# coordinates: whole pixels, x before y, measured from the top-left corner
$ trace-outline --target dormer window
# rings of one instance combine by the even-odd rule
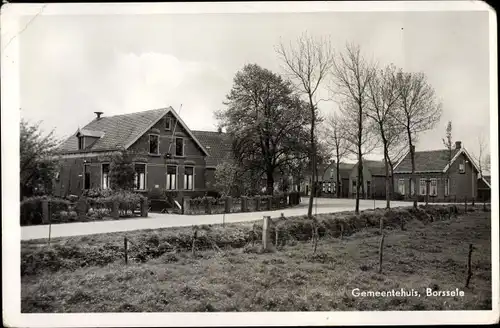
[[[172,122],[171,118],[167,117],[165,119],[165,130],[166,130],[170,131],[171,129],[171,120]]]
[[[84,149],[84,138],[83,136],[79,136],[78,139],[78,150],[80,150]]]
[[[149,153],[152,154],[158,155],[159,153],[159,136],[157,135],[149,135]]]

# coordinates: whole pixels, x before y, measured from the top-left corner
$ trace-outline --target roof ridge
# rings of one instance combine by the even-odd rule
[[[140,111],[135,112],[131,113],[119,114],[108,116],[103,116],[99,119],[111,118],[118,117],[128,116],[132,115],[137,114],[147,113],[155,111],[165,111],[169,109],[169,107],[165,107],[167,108],[162,108],[152,109]],[[92,122],[96,119],[94,118],[95,119],[90,122]]]

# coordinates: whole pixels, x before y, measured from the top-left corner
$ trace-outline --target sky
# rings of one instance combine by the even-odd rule
[[[471,153],[477,153],[479,147],[477,137],[482,134],[488,141],[490,121],[488,12],[344,12],[221,14],[194,14],[45,16],[40,13],[19,37],[21,117],[33,122],[42,121],[42,128],[46,131],[54,130],[59,137],[70,135],[96,117],[93,111],[101,111],[107,116],[172,106],[192,130],[216,130],[215,111],[224,107],[223,102],[232,85],[234,74],[247,63],[254,63],[280,74],[286,72],[274,49],[281,41],[289,43],[305,32],[314,37],[330,37],[334,51],[342,51],[347,41],[359,45],[365,57],[383,65],[392,63],[408,71],[425,73],[443,106],[442,118],[436,128],[420,135],[416,150],[443,149],[442,141],[448,119],[453,122],[453,140],[460,140]],[[338,109],[334,100],[320,103],[320,110],[325,117]],[[327,94],[326,84],[319,96]],[[25,17],[23,25],[33,17]]]

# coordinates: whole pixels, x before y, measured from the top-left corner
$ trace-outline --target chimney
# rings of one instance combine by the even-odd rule
[[[455,149],[461,149],[461,141],[456,141],[455,144]]]
[[[102,114],[103,114],[103,112],[97,111],[93,113],[95,113],[97,117],[97,119],[100,119]]]

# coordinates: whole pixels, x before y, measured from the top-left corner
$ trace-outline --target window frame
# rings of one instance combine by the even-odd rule
[[[149,155],[160,155],[160,136],[161,135],[152,133],[148,135],[148,151]],[[157,139],[157,152],[155,153],[151,153],[151,137],[156,137]]]
[[[85,149],[85,140],[83,136],[78,136],[78,150],[82,150]]]
[[[110,184],[110,175],[109,177],[110,169],[110,163],[108,162],[105,162],[101,163],[101,189],[105,190],[110,189],[111,189]],[[104,166],[106,165],[108,166],[107,179],[106,178],[107,182],[106,187],[104,185]]]
[[[429,184],[429,196],[437,196],[438,188],[437,189],[438,185],[437,178],[431,178]],[[434,185],[432,184],[435,183]]]
[[[83,190],[89,190],[91,187],[91,177],[90,170],[91,164],[89,163],[84,163],[83,168]],[[88,181],[88,186],[86,189],[86,177],[87,173],[89,178]]]
[[[449,178],[445,178],[445,181],[444,186],[445,184],[444,190],[444,194],[445,196],[449,196],[450,191],[449,188],[449,184],[450,180]]]
[[[177,135],[174,139],[174,153],[176,157],[185,157],[185,149],[184,138],[182,137],[177,137]],[[178,139],[182,140],[182,154],[180,155],[177,154],[177,140],[180,140]]]
[[[399,179],[398,182],[398,191],[401,195],[405,196],[406,195],[405,184],[405,179]]]
[[[172,129],[172,119],[170,117],[166,117],[165,119],[164,130],[167,131],[171,131]],[[167,125],[167,121],[168,123],[168,128]]]
[[[427,184],[426,179],[422,178],[420,179],[419,180],[419,195],[424,196],[427,194]]]
[[[188,190],[190,191],[194,190],[194,185],[195,167],[193,166],[185,166],[184,169],[184,190]],[[191,188],[188,188],[189,184],[188,177],[189,175],[186,174],[186,172],[188,168],[192,169],[191,180]]]
[[[147,164],[142,162],[135,162],[134,165],[134,190],[139,191],[143,191],[147,190]],[[135,167],[139,165],[144,165],[144,172],[140,172],[144,174],[144,179],[143,181],[144,187],[143,189],[139,188],[140,181],[140,177],[137,172]]]
[[[177,180],[178,174],[178,166],[176,165],[167,165],[166,171],[165,176],[166,174],[166,182],[165,189],[168,191],[173,191],[177,190],[178,186],[178,178]],[[175,179],[173,188],[169,188],[169,177],[172,175],[174,175]],[[170,167],[175,167],[175,174],[172,174],[168,173],[168,168]]]
[[[465,174],[466,172],[466,161],[464,160],[463,159],[461,163],[459,163],[459,174]]]

